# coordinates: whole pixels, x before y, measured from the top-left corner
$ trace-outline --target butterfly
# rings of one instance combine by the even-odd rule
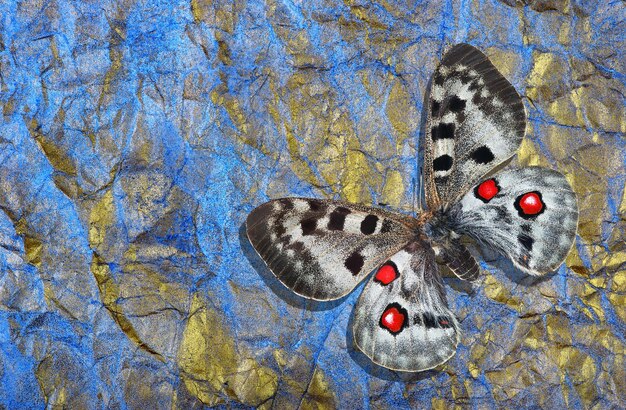
[[[560,266],[573,244],[578,220],[577,199],[565,177],[556,171],[541,167],[493,170],[515,154],[525,134],[526,116],[521,96],[481,51],[468,44],[457,44],[446,52],[432,76],[423,149],[423,192],[426,208],[414,217],[358,204],[310,198],[284,198],[272,200],[257,207],[246,218],[246,232],[253,247],[280,282],[302,297],[323,301],[338,299],[346,295],[375,270],[362,292],[354,309],[353,330],[354,342],[374,363],[393,370],[416,372],[431,369],[447,361],[455,354],[460,338],[459,323],[448,306],[438,263],[445,264],[460,280],[475,281],[479,275],[478,263],[461,240],[464,235],[494,249],[510,259],[516,267],[531,275],[538,276],[554,270]]]

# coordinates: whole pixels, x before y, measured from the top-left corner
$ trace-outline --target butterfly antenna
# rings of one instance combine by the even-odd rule
[[[419,178],[419,185],[417,189],[418,195],[417,193],[418,201],[418,208],[420,213],[422,213],[424,209],[423,204],[423,194],[422,190],[423,184],[423,178],[421,170],[420,169]]]
[[[415,179],[416,178],[412,177],[412,198],[411,202],[412,206],[412,212],[414,216],[416,213],[416,194]]]

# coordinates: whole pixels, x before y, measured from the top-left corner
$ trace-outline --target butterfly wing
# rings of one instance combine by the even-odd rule
[[[478,184],[450,209],[448,214],[451,229],[460,234],[465,234],[496,249],[508,257],[522,270],[532,275],[540,275],[556,269],[563,261],[571,247],[576,233],[578,214],[576,197],[564,176],[556,171],[540,167],[529,167],[500,172]]]
[[[459,338],[458,324],[452,312],[448,309],[443,284],[439,275],[433,251],[424,243],[411,242],[382,265],[366,286],[358,301],[354,313],[353,331],[356,345],[375,363],[394,370],[411,371],[421,371],[430,369],[446,361],[455,354]]]
[[[524,135],[526,117],[523,104],[518,93],[481,51],[467,44],[460,44],[453,47],[445,54],[432,79],[425,136],[424,167],[425,193],[428,206],[433,210],[444,204],[453,203],[482,177],[495,167],[514,155]]]
[[[366,275],[409,242],[414,233],[412,218],[393,214],[377,209],[354,204],[333,201],[303,198],[282,198],[262,204],[250,213],[246,221],[246,229],[249,240],[257,252],[270,269],[283,284],[301,296],[318,300],[331,300],[340,298],[350,292]]]

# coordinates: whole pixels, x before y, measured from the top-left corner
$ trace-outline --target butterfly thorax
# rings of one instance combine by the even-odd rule
[[[457,234],[453,228],[454,224],[454,218],[452,218],[448,209],[441,208],[433,212],[427,211],[418,218],[421,222],[421,230],[426,239],[433,245],[445,243],[459,238],[460,235]]]

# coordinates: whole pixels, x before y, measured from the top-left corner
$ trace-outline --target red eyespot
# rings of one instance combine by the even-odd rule
[[[515,207],[518,211],[519,215],[526,218],[535,216],[543,212],[545,208],[545,204],[542,200],[540,192],[528,192],[517,197],[517,198],[514,204]]]
[[[389,305],[382,315],[380,321],[380,325],[385,328],[393,334],[400,332],[403,328],[406,320],[407,315],[406,310],[399,305],[394,303],[394,304]]]
[[[543,207],[542,201],[536,193],[533,192],[525,194],[520,201],[520,206],[526,214],[536,214],[540,212]]]
[[[391,263],[387,263],[379,268],[374,278],[375,280],[379,282],[383,285],[387,285],[393,281],[398,277],[396,267]]]
[[[475,196],[482,200],[484,202],[489,202],[500,190],[495,179],[492,178],[484,181],[476,187],[475,192]]]

